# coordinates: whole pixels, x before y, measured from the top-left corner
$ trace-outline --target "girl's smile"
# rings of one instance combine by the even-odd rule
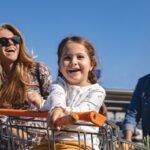
[[[81,86],[85,86],[91,83],[89,81],[88,78],[89,71],[91,71],[92,69],[92,67],[90,59],[87,53],[87,49],[82,45],[74,42],[68,42],[64,48],[63,49],[62,57],[61,57],[59,65],[60,69],[60,71],[69,84],[77,85]]]

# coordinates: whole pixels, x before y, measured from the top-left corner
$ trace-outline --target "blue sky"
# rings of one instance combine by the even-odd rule
[[[19,28],[25,40],[28,50],[33,49],[35,54],[38,55],[37,60],[46,63],[51,71],[54,78],[57,76],[57,47],[60,41],[65,37],[69,35],[79,35],[84,37],[93,44],[97,51],[97,56],[99,64],[98,67],[100,67],[102,72],[101,81],[102,86],[106,88],[125,89],[134,89],[137,82],[138,78],[150,72],[150,0],[74,0],[23,0],[5,0],[1,1],[0,16],[0,24],[7,23],[11,23]]]

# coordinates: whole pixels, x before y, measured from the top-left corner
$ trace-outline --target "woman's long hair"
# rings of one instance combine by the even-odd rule
[[[12,68],[12,69],[9,74],[6,75],[5,68],[3,67],[3,63],[1,57],[0,60],[0,69],[1,67],[0,76],[0,103],[3,102],[12,103],[18,102],[16,101],[21,102],[23,101],[25,97],[25,93],[26,89],[29,84],[28,73],[30,68],[36,65],[36,62],[33,61],[32,57],[31,57],[27,54],[25,44],[21,34],[19,30],[15,27],[10,24],[4,24],[0,26],[0,30],[4,30],[5,29],[10,31],[15,35],[19,36],[20,37],[20,41],[19,54],[17,59]]]

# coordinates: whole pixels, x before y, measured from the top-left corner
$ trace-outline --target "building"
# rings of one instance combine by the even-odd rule
[[[128,90],[112,89],[106,89],[106,94],[105,103],[107,107],[108,111],[108,119],[117,121],[121,121],[124,117],[124,115],[127,109],[127,107],[130,102],[131,97],[133,93],[133,90]]]

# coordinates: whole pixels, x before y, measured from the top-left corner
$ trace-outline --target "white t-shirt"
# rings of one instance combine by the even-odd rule
[[[43,103],[40,110],[43,111],[50,111],[56,107],[62,107],[65,111],[70,112],[81,112],[94,111],[98,112],[104,100],[106,93],[105,95],[105,90],[97,83],[82,87],[68,84],[65,80],[60,77],[58,77],[56,81],[51,84],[50,91],[50,95],[48,96],[48,100]],[[87,126],[72,125],[70,126],[65,127],[65,129],[70,130],[74,130],[88,132],[98,132],[98,128],[96,127],[88,126],[88,122],[87,124],[86,122]],[[57,133],[55,139],[64,140],[78,140],[78,138],[77,134],[59,132],[58,136]],[[99,141],[96,135],[93,140],[95,144],[94,143],[94,148],[97,150],[98,150],[98,147]],[[87,145],[91,145],[90,142],[91,140],[89,134],[86,139],[86,141]],[[80,140],[82,140],[83,136],[82,137],[81,135]]]

